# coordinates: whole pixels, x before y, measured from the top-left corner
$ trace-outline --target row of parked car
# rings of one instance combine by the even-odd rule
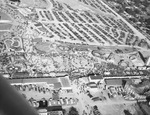
[[[68,105],[75,105],[78,101],[78,99],[74,98],[70,98],[64,97],[66,98],[61,98],[57,100],[53,100],[52,98],[48,99],[50,100],[42,99],[38,101],[34,99],[30,99],[27,101],[31,104],[30,105],[36,108],[40,108],[38,107],[42,108],[52,106]]]
[[[78,99],[76,98],[72,98],[64,97],[66,98],[61,98],[58,100],[49,99],[49,106],[60,105],[75,105],[78,101]]]
[[[141,100],[145,101],[146,100],[146,96],[145,95],[133,94],[127,94],[129,95],[125,95],[124,98],[126,100],[135,101],[133,100],[138,100],[143,101]]]
[[[109,94],[108,92],[109,99],[110,98],[112,98],[118,96],[116,95],[121,96],[126,100],[131,100],[129,101],[138,100],[145,100],[146,98],[146,97],[142,95],[134,94],[133,93],[131,94],[127,93],[122,86],[115,86],[117,87],[113,86],[112,86],[108,87]]]
[[[108,89],[108,94],[109,98],[114,97],[118,96],[117,95],[121,96],[125,95],[125,91],[123,87],[121,86],[109,86]]]

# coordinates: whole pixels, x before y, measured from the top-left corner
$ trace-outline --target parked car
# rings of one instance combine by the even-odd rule
[[[92,100],[95,101],[101,101],[103,100],[99,97],[93,97]]]
[[[74,99],[72,98],[69,99],[70,104],[74,104]]]
[[[67,105],[69,105],[69,101],[67,97],[65,97],[66,106]]]
[[[62,105],[66,104],[65,103],[63,99],[63,98],[58,99],[60,100],[61,104]]]
[[[57,104],[60,105],[61,105],[61,101],[59,100],[57,100]]]

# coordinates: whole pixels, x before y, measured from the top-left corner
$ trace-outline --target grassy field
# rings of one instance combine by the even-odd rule
[[[0,31],[3,30],[10,30],[10,29],[12,26],[12,24],[5,23],[4,25],[4,23],[0,23]]]
[[[0,11],[0,20],[11,20],[11,18],[6,14]]]

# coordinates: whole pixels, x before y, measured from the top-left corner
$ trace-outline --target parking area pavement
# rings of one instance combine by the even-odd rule
[[[98,106],[99,109],[101,113],[104,113],[104,115],[124,115],[123,111],[126,106],[127,105],[131,106],[137,102],[134,99],[133,101],[125,100],[122,94],[117,92],[124,91],[120,88],[121,89],[113,87],[113,89],[110,88],[110,89],[107,88],[103,90],[97,89],[83,88],[84,80],[82,80],[84,79],[80,80],[76,83],[72,83],[73,93],[74,91],[75,95],[79,100],[81,104],[80,107],[81,110],[79,111],[85,110],[88,114],[94,105]],[[107,94],[110,93],[114,96],[111,97]],[[111,112],[106,112],[108,108],[109,108]],[[92,96],[91,98],[89,95],[88,95],[89,91]],[[119,87],[121,86],[117,86],[115,87]],[[119,108],[124,107],[121,109]],[[85,91],[88,90],[88,92]],[[98,97],[100,98],[97,98]],[[96,99],[93,99],[94,98]]]

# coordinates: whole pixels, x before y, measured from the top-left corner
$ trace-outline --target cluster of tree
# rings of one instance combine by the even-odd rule
[[[70,107],[68,115],[79,115],[78,111],[77,110],[75,107]]]
[[[98,109],[99,108],[95,105],[93,108],[93,114],[96,115],[102,115]]]
[[[125,108],[124,113],[126,115],[132,115],[129,110],[126,110]]]

